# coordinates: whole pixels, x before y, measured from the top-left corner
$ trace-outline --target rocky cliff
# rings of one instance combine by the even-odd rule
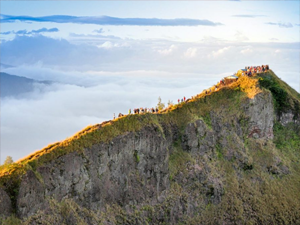
[[[200,95],[187,103],[180,104],[158,114],[129,115],[123,118],[87,128],[70,139],[47,147],[11,166],[0,170],[0,213],[4,219],[13,213],[25,224],[295,224],[300,223],[300,161],[299,104],[299,94],[288,87],[270,71],[259,77],[250,78],[242,77],[235,83],[209,95]],[[293,103],[282,105],[273,87],[274,83],[286,93],[286,101]],[[269,80],[273,82],[271,87],[266,85]]]

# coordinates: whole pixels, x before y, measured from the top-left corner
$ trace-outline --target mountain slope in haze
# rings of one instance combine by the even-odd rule
[[[46,81],[40,82],[42,81],[38,81],[31,79],[27,78],[9,74],[2,72],[0,72],[0,91],[1,97],[6,97],[10,96],[17,97],[21,97],[25,94],[34,91],[35,85],[36,84],[50,84],[50,82]]]
[[[175,105],[157,114],[130,115],[100,124],[88,127],[65,141],[53,144],[9,166],[0,168],[0,210],[5,222],[12,220],[25,224],[300,224],[300,125],[299,94],[285,84],[271,71],[251,78],[242,76],[234,83],[209,94],[202,93],[188,102]]]
[[[0,67],[1,71],[2,69],[13,68],[14,66],[6,64],[0,63]]]

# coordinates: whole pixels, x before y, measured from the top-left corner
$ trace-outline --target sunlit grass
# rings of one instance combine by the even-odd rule
[[[6,191],[11,197],[13,205],[16,204],[17,193],[22,175],[29,170],[33,171],[59,157],[72,152],[82,153],[94,145],[101,143],[108,143],[118,136],[139,131],[147,126],[154,126],[156,131],[164,138],[166,129],[172,132],[171,127],[176,126],[181,136],[188,124],[200,119],[205,122],[208,129],[212,129],[212,112],[224,123],[234,126],[233,122],[239,120],[239,126],[246,131],[242,133],[247,134],[247,117],[241,105],[259,93],[269,94],[268,90],[260,87],[259,78],[271,76],[283,89],[285,84],[272,73],[274,72],[270,71],[253,77],[244,76],[238,73],[239,78],[237,81],[213,91],[209,94],[201,93],[186,102],[171,105],[158,113],[131,114],[109,121],[87,127],[64,141],[51,144],[12,164],[0,167],[0,185],[4,186]],[[248,139],[244,140],[246,154],[251,160],[251,172],[239,170],[244,179],[238,180],[235,171],[239,168],[236,163],[233,169],[233,164],[237,162],[225,160],[220,146],[215,146],[217,155],[210,166],[216,171],[226,178],[225,193],[222,202],[218,205],[208,204],[201,216],[192,221],[187,221],[188,224],[207,224],[217,217],[221,221],[220,216],[229,214],[234,221],[247,221],[248,213],[257,212],[257,216],[252,218],[265,219],[265,224],[269,221],[264,215],[272,215],[280,211],[287,215],[277,217],[277,222],[290,217],[289,213],[294,209],[299,213],[300,202],[298,197],[300,189],[299,168],[299,131],[295,131],[289,127],[285,127],[275,123],[274,130],[274,140],[269,140],[266,145],[266,140]],[[169,161],[169,173],[171,182],[181,170],[185,176],[187,172],[185,168],[187,163],[195,164],[195,160],[189,152],[182,150],[180,138],[173,145],[173,150],[170,154]],[[265,169],[266,165],[272,165],[278,155],[281,159],[283,164],[289,167],[291,175],[281,178],[269,174]],[[297,94],[291,89],[287,89],[289,99],[300,101]],[[172,183],[170,187],[178,185],[178,190],[183,188],[176,183]],[[139,155],[135,153],[136,162],[140,161]],[[282,193],[286,201],[279,200]],[[235,148],[227,144],[237,152],[243,151]],[[217,166],[224,169],[217,171]],[[251,224],[256,224],[254,219]],[[242,123],[244,118],[246,122]]]
[[[16,179],[29,169],[34,170],[40,166],[45,164],[60,156],[73,152],[81,152],[98,143],[107,143],[117,136],[130,132],[136,132],[147,126],[155,126],[159,128],[158,130],[163,133],[162,123],[176,124],[182,130],[188,122],[201,119],[209,118],[209,114],[211,110],[223,111],[225,105],[227,118],[241,115],[240,103],[243,99],[252,98],[263,90],[259,89],[258,77],[250,77],[240,75],[238,80],[229,85],[220,88],[208,94],[201,93],[186,102],[171,105],[158,113],[133,114],[124,116],[101,124],[91,125],[67,139],[63,141],[51,144],[46,147],[27,156],[10,165],[0,167],[0,185],[10,178],[15,177]]]
[[[124,132],[137,131],[144,125],[154,124],[159,125],[158,121],[156,117],[157,113],[148,113],[144,114],[133,114],[121,117],[101,124],[91,125],[73,135],[73,136],[61,142],[56,142],[21,159],[9,166],[0,166],[0,177],[14,173],[17,169],[26,168],[25,164],[35,161],[34,163],[30,163],[35,167],[52,160],[56,157],[75,151],[81,151],[85,147],[90,147],[92,144],[102,142],[100,141],[106,142],[116,136]],[[193,103],[223,90],[224,89],[230,89],[245,92],[249,98],[252,98],[261,91],[258,87],[257,83],[257,79],[246,77],[248,76],[241,76],[238,81],[208,94],[203,93],[199,94],[186,103],[185,102],[171,105],[165,109],[160,111],[159,114],[165,114],[175,110],[180,110],[188,105],[194,106]],[[204,115],[209,110],[210,106],[206,104],[202,104],[201,111],[199,113]],[[225,97],[221,94],[214,97],[213,100],[208,103],[214,105],[217,99]]]

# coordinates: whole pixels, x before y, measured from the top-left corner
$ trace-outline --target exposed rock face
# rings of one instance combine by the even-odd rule
[[[33,172],[28,173],[21,183],[17,206],[19,217],[26,217],[31,215],[44,206],[46,197],[52,196],[59,201],[70,198],[75,200],[79,204],[92,210],[102,209],[107,204],[118,204],[124,206],[130,203],[140,203],[150,199],[155,202],[164,190],[169,188],[168,165],[169,149],[173,140],[173,133],[165,133],[165,139],[158,127],[145,127],[140,133],[130,133],[116,138],[109,144],[101,144],[86,150],[80,154],[75,152],[61,157],[49,164],[42,167],[38,168],[37,172],[41,175],[43,182],[39,183]]]
[[[273,137],[273,128],[274,114],[274,110],[272,102],[272,95],[268,93],[263,92],[255,96],[255,98],[249,100],[249,107],[247,110],[247,114],[250,116],[249,131],[248,137],[259,138],[265,137],[268,138],[272,139]]]
[[[282,114],[277,117],[279,118],[277,118],[280,123],[284,126],[288,124],[289,123],[291,123],[300,124],[300,119],[294,116],[296,115],[290,110],[291,111],[280,113]]]
[[[23,178],[22,183],[20,187],[17,202],[17,212],[20,217],[29,216],[38,211],[39,209],[44,208],[43,206],[45,196],[44,193],[44,188],[43,181],[39,180],[38,179],[34,172],[30,170],[27,173]]]
[[[244,155],[245,149],[243,142],[244,136],[259,138],[272,138],[273,114],[272,100],[269,93],[261,93],[251,100],[245,109],[246,119],[249,123],[248,128],[244,129],[237,118],[233,117],[232,124],[222,122],[223,118],[212,110],[210,114],[211,124],[210,128],[201,118],[187,125],[181,138],[179,128],[169,124],[163,124],[159,126],[149,126],[136,133],[127,133],[114,139],[108,144],[98,144],[80,153],[74,152],[58,158],[50,163],[38,168],[36,173],[29,171],[22,180],[17,202],[17,213],[19,217],[24,218],[32,215],[40,209],[47,208],[47,198],[52,197],[58,201],[66,199],[72,199],[81,206],[93,210],[104,210],[107,204],[116,204],[125,208],[129,205],[137,205],[146,203],[153,205],[164,202],[170,187],[169,160],[170,155],[175,151],[174,142],[180,140],[182,149],[190,154],[196,159],[196,163],[188,165],[188,174],[180,172],[173,178],[186,189],[195,179],[199,184],[206,197],[205,202],[219,204],[224,193],[223,178],[212,175],[212,170],[205,162],[217,154],[223,154],[228,161],[234,157],[238,159],[240,167],[249,166],[249,159]],[[182,205],[180,201],[174,204],[173,210],[170,214],[170,221],[176,221],[184,214],[192,215],[197,210],[192,193],[187,200],[187,204]]]
[[[12,212],[11,200],[10,199],[6,192],[0,187],[0,215],[7,216],[9,216]]]
[[[171,118],[159,120],[164,115],[158,114],[154,123],[147,124],[135,132],[126,132],[105,143],[97,140],[97,144],[58,157],[28,172],[22,177],[18,192],[15,209],[18,217],[22,219],[28,224],[42,224],[46,221],[51,224],[175,224],[179,223],[194,224],[246,224],[249,219],[249,224],[280,224],[283,220],[272,215],[283,215],[271,210],[269,216],[259,216],[260,209],[269,211],[265,208],[275,202],[274,208],[290,205],[276,202],[278,197],[264,205],[265,196],[278,196],[274,188],[268,189],[269,186],[281,184],[277,180],[293,174],[296,160],[290,162],[280,155],[272,140],[274,136],[273,131],[274,113],[273,100],[270,91],[263,91],[251,99],[234,99],[215,108],[201,112],[198,105],[205,107],[206,101],[192,102],[184,110],[189,110],[189,117],[181,117],[188,114],[175,111]],[[9,215],[12,210],[10,198],[0,187],[0,214]],[[281,122],[288,123],[292,117],[283,115]],[[225,211],[221,216],[217,215],[221,209]],[[219,220],[205,219],[218,217]],[[297,197],[298,189],[294,188]],[[254,198],[259,195],[260,201]],[[176,123],[180,119],[185,122]],[[298,209],[296,204],[293,208]]]

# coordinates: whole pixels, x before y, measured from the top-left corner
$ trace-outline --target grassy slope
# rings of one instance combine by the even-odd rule
[[[210,205],[204,210],[202,215],[186,219],[187,224],[211,223],[229,218],[249,224],[274,220],[274,222],[287,223],[295,223],[295,221],[288,221],[288,218],[300,218],[300,202],[299,198],[300,186],[300,169],[299,162],[300,136],[299,127],[283,127],[277,122],[274,127],[274,133],[275,137],[273,142],[263,143],[252,139],[246,140],[247,153],[253,160],[254,169],[250,171],[242,171],[242,179],[237,178],[236,172],[232,167],[233,162],[227,161],[220,157],[216,157],[216,171],[226,178],[227,182],[224,196],[222,202],[218,205]],[[175,124],[183,130],[187,123],[202,118],[209,127],[210,121],[210,110],[220,111],[225,110],[228,120],[241,115],[239,108],[241,102],[262,91],[257,86],[257,79],[244,77],[229,87],[208,96],[201,94],[190,102],[176,105],[159,114],[130,115],[105,124],[92,126],[87,128],[65,141],[51,145],[12,165],[0,168],[0,184],[5,186],[14,201],[21,175],[29,169],[34,170],[38,167],[60,156],[73,151],[81,152],[85,148],[101,142],[108,142],[117,136],[125,133],[138,131],[144,127],[153,125],[161,128],[162,123],[170,123]],[[290,172],[289,176],[280,177],[276,175],[270,175],[265,168],[267,163],[272,164],[275,157],[279,157],[284,165],[288,165]],[[170,168],[171,177],[175,175],[178,168],[182,168],[187,160],[193,161],[187,153],[179,150],[169,157],[171,161]],[[285,84],[270,71],[260,77],[273,80],[288,93],[287,97],[294,102],[299,102],[299,94]],[[183,190],[176,184],[173,188],[177,196],[184,195]]]
[[[223,198],[221,204],[217,205],[211,205],[205,209],[202,215],[187,220],[186,224],[222,224],[222,221],[234,221],[234,223],[249,224],[300,224],[300,199],[299,195],[300,191],[300,129],[299,125],[291,123],[284,127],[279,122],[275,121],[273,130],[274,134],[274,140],[268,142],[251,139],[246,139],[245,146],[247,150],[247,154],[252,160],[253,170],[237,171],[233,169],[234,162],[223,160],[219,160],[217,164],[218,171],[221,175],[226,177],[227,184],[225,190],[226,193]],[[300,111],[298,106],[300,99],[300,95],[293,89],[275,75],[272,70],[258,76],[261,86],[271,91],[274,101],[277,113],[285,112],[290,110],[299,115]],[[288,175],[283,175],[275,171],[282,165],[289,167]],[[287,92],[283,99],[277,96],[282,92]],[[269,80],[263,84],[262,80]]]
[[[292,111],[295,115],[296,117],[299,116],[300,112],[300,94],[279,78],[277,77],[273,71],[269,71],[269,72],[259,75],[259,82],[261,86],[271,91],[272,94],[274,99],[275,107],[276,110],[279,115],[284,112]]]
[[[258,80],[245,77],[232,85],[228,88],[224,88],[217,92],[209,95],[200,94],[194,99],[188,103],[183,103],[171,107],[158,114],[150,114],[152,113],[130,115],[100,124],[88,127],[79,132],[72,137],[64,141],[51,144],[44,148],[24,158],[9,166],[0,166],[0,182],[6,176],[10,176],[14,174],[22,174],[27,170],[31,168],[34,169],[62,155],[75,151],[81,152],[83,149],[88,148],[97,143],[107,143],[114,138],[127,132],[134,132],[139,130],[146,126],[156,125],[160,127],[160,122],[172,122],[178,125],[183,126],[195,118],[205,117],[210,111],[210,110],[220,106],[220,102],[224,105],[231,104],[233,99],[240,101],[240,97],[253,96],[260,91],[256,86]],[[235,114],[233,110],[231,114]]]

